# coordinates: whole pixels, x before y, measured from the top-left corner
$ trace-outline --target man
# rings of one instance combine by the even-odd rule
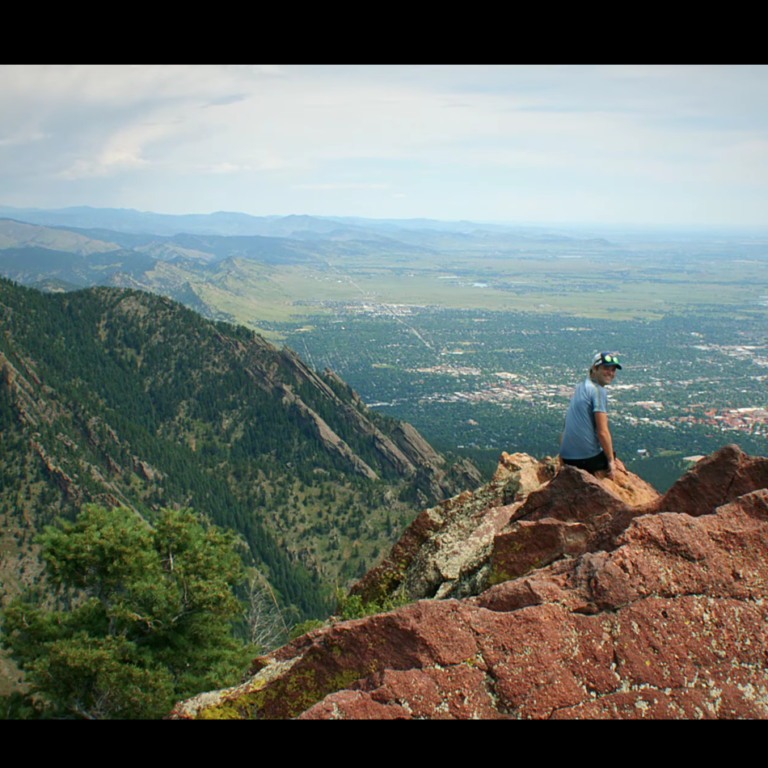
[[[607,396],[604,387],[612,382],[616,371],[623,369],[614,353],[600,352],[594,356],[589,373],[589,378],[577,385],[569,405],[561,438],[559,454],[563,463],[575,466],[594,474],[600,471],[606,471],[607,478],[614,479],[615,459],[611,435],[608,428],[607,409]]]

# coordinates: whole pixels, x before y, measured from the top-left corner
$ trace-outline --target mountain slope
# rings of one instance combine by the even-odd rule
[[[36,246],[85,255],[117,250],[118,246],[111,242],[107,242],[70,231],[29,224],[9,219],[0,219],[0,249],[13,247]]]
[[[130,506],[142,515],[166,505],[190,505],[244,536],[253,563],[262,569],[296,618],[323,614],[327,585],[361,575],[416,511],[411,500],[437,500],[480,481],[476,469],[467,463],[450,467],[410,427],[370,411],[349,387],[330,372],[318,376],[290,350],[279,351],[248,329],[210,322],[171,300],[136,291],[102,288],[49,296],[0,280],[0,417],[4,429],[0,465],[6,479],[0,492],[0,511],[5,523],[0,548],[7,552],[2,589],[8,595],[34,582],[36,562],[30,536],[58,514],[70,514],[87,501]]]

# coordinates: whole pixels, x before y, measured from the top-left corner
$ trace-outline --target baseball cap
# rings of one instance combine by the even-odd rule
[[[622,367],[619,363],[618,358],[615,353],[607,352],[598,352],[594,357],[592,361],[592,366],[602,366],[604,365],[613,366],[622,371]]]

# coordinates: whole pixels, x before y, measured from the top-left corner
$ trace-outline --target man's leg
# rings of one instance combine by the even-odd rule
[[[608,460],[604,452],[602,451],[595,456],[585,459],[563,459],[563,463],[574,466],[578,468],[586,471],[594,475],[599,471],[608,470]]]

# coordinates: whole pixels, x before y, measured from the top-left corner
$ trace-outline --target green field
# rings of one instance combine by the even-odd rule
[[[312,264],[283,266],[259,271],[252,262],[237,261],[238,275],[218,276],[194,288],[204,301],[236,321],[278,338],[268,324],[301,320],[301,316],[332,313],[331,304],[376,304],[545,313],[561,313],[589,318],[627,320],[657,320],[671,312],[721,312],[731,317],[766,313],[765,297],[768,293],[766,261],[724,257],[716,260],[704,257],[673,263],[668,255],[651,254],[620,260],[602,254],[578,258],[464,257],[453,253],[441,259],[423,257],[410,260],[405,267],[401,259],[349,256]]]

